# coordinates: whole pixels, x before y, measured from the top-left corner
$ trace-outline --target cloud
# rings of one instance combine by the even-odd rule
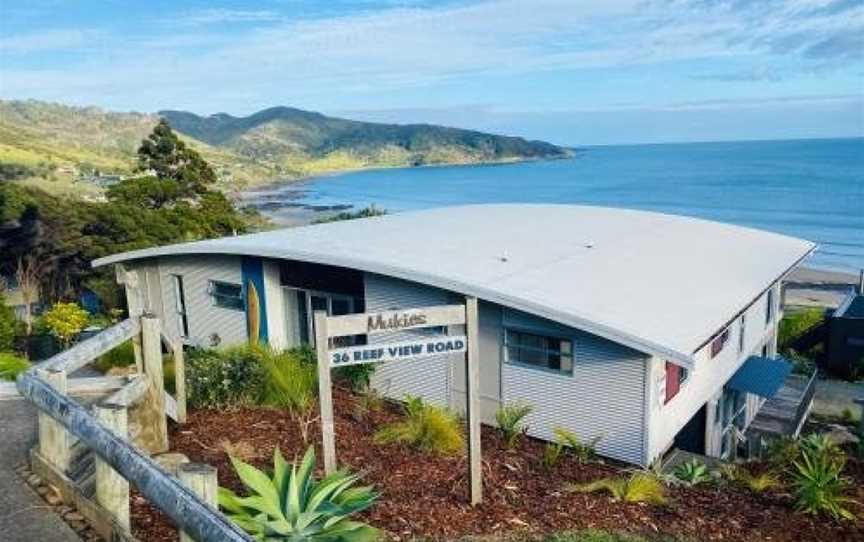
[[[0,52],[7,53],[25,53],[83,47],[93,36],[95,32],[76,29],[65,29],[63,30],[50,30],[9,36],[0,38]]]
[[[268,22],[279,20],[281,16],[278,12],[271,10],[244,10],[220,8],[214,8],[185,13],[171,20],[182,24],[199,25],[205,25],[225,23],[245,23]]]
[[[533,76],[548,72],[646,66],[664,67],[676,63],[691,63],[689,77],[713,78],[718,81],[780,80],[792,70],[812,70],[811,62],[841,67],[861,60],[854,53],[864,32],[864,5],[830,0],[760,0],[755,2],[703,0],[531,0],[487,0],[482,2],[427,6],[409,4],[324,18],[288,19],[273,11],[213,9],[183,14],[177,19],[202,26],[191,32],[105,38],[96,53],[56,70],[18,68],[7,70],[4,94],[58,99],[87,96],[104,103],[103,96],[134,96],[149,105],[187,107],[201,111],[211,107],[250,110],[266,103],[314,101],[324,95],[368,95],[487,76]],[[731,58],[739,63],[775,66],[770,69],[746,68],[701,75],[693,66],[718,65]],[[29,47],[51,48],[63,42],[26,36],[7,38],[20,52]],[[233,22],[246,23],[229,33],[211,27]]]

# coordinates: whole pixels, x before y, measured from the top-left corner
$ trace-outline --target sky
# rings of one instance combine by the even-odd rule
[[[864,0],[320,0],[218,1],[0,0],[0,98],[45,100],[124,111],[186,110],[201,114],[224,112],[242,116],[273,105],[286,105],[364,120],[395,122],[428,122],[510,134],[571,145],[864,136]]]

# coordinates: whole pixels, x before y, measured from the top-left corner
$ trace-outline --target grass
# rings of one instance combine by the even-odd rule
[[[779,324],[778,333],[778,342],[781,349],[786,348],[789,344],[805,334],[808,330],[817,325],[824,320],[825,315],[823,309],[819,308],[809,308],[787,312]]]
[[[375,434],[374,441],[379,444],[405,444],[427,452],[443,455],[456,455],[461,453],[465,447],[464,437],[461,423],[457,415],[446,409],[425,403],[418,397],[407,396],[405,403],[405,419],[385,426]]]
[[[570,492],[583,493],[608,492],[615,501],[634,502],[641,502],[658,505],[666,504],[665,489],[661,480],[651,475],[643,473],[635,473],[628,478],[605,478],[584,484],[565,484],[565,489]]]
[[[27,370],[31,366],[29,361],[10,352],[2,352],[0,355],[0,380],[14,381],[19,374]]]

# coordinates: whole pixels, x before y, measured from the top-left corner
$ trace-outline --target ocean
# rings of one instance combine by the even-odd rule
[[[248,194],[249,201],[277,220],[300,210],[327,210],[364,207],[372,204],[392,212],[460,204],[513,202],[568,203],[632,208],[693,216],[773,231],[812,240],[821,246],[807,263],[812,267],[849,272],[864,268],[864,138],[580,147],[572,159],[493,165],[371,170],[323,177]]]

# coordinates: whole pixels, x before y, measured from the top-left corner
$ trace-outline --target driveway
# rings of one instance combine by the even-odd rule
[[[37,427],[35,409],[24,400],[0,401],[0,540],[7,542],[80,542],[80,538],[74,532],[21,478],[15,471],[16,467],[26,462],[29,449],[35,444],[37,437]]]

